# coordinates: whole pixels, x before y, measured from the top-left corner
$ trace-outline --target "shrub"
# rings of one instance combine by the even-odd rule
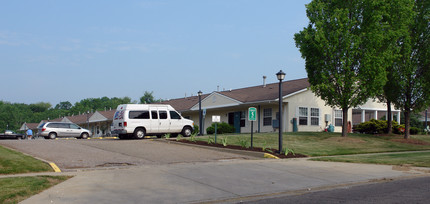
[[[217,125],[217,134],[232,133],[236,132],[235,131],[235,127],[227,123],[223,122],[218,124]],[[215,132],[215,123],[212,123],[212,125],[206,129],[207,134],[214,134]]]
[[[198,134],[199,132],[199,126],[198,125],[194,125],[193,127],[194,129],[192,133],[193,134]]]
[[[420,129],[415,127],[411,127],[410,130],[410,134],[415,135],[419,133],[420,131]]]
[[[369,134],[377,134],[388,133],[387,127],[388,129],[387,121],[383,120],[379,120],[371,119],[370,121],[364,122],[354,126],[353,129],[356,132],[364,133]],[[396,133],[397,130],[398,132],[398,128],[399,126],[396,121],[392,121],[393,132]]]

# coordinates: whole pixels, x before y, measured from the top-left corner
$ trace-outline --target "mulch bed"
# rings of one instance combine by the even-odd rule
[[[417,145],[430,145],[430,143],[420,140],[414,139],[409,138],[411,139],[398,138],[400,139],[391,139],[390,141],[398,142],[403,143]]]
[[[405,140],[403,135],[396,135],[382,134],[378,134],[375,136],[387,137],[391,137],[390,141],[402,143],[408,144],[419,145],[430,145],[430,143],[425,141],[420,140],[411,138]]]
[[[192,142],[194,141],[186,140],[183,139],[178,141],[174,140],[177,142],[192,144],[197,145],[208,146],[212,147],[223,148],[239,150],[251,151],[258,152],[267,153],[271,154],[280,158],[300,158],[307,157],[306,155],[300,154],[297,153],[293,154],[291,152],[287,155],[283,154],[279,154],[277,149],[271,149],[267,148],[266,150],[268,149],[271,151],[263,151],[262,148],[258,147],[250,148],[245,148],[241,146],[231,145],[224,146],[221,144],[209,144],[205,141],[198,141]]]

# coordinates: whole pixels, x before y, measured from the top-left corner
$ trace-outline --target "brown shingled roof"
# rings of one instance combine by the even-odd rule
[[[97,111],[106,118],[109,119],[113,119],[114,115],[116,111],[117,110],[110,110],[106,111]]]
[[[66,118],[70,120],[72,122],[76,124],[83,124],[87,122],[87,119],[91,117],[94,113],[89,113],[91,114],[85,114],[70,116],[66,116]]]
[[[264,87],[261,85],[257,86],[231,90],[228,91],[216,92],[220,94],[244,103],[260,102],[263,101],[277,100],[279,96],[278,88],[280,83],[271,83],[273,84],[268,84]],[[285,96],[310,87],[307,77],[302,79],[292,80],[283,82],[282,95]],[[175,108],[176,110],[181,111],[185,111],[189,110],[198,103],[198,96],[174,99],[162,102],[164,104],[168,104]],[[211,94],[202,94],[202,100],[206,97]]]
[[[198,96],[192,96],[190,97],[174,99],[173,99],[166,101],[161,102],[161,104],[167,104],[171,105],[174,109],[181,112],[182,111],[186,111],[191,109],[194,105],[198,103]],[[201,98],[202,100],[210,94],[202,94]]]
[[[279,92],[278,88],[280,83],[273,83],[271,84],[267,84],[265,88],[262,85],[258,86],[250,87],[228,91],[218,92],[221,94],[239,101],[243,103],[257,102],[262,101],[273,100],[277,100],[279,96]],[[300,79],[282,82],[282,95],[285,96],[301,90],[305,89],[310,86],[307,78],[303,78],[305,79]]]

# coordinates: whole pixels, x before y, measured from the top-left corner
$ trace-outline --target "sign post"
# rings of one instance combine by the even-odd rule
[[[217,123],[220,122],[221,122],[220,116],[218,116],[214,115],[213,117],[212,115],[212,122],[216,123],[215,124],[215,144],[217,144]]]
[[[253,149],[253,124],[255,120],[256,122],[257,114],[257,109],[254,107],[250,107],[248,110],[248,120],[251,121],[251,149]]]

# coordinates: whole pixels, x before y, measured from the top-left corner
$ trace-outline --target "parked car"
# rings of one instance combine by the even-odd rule
[[[38,127],[38,131],[37,135],[43,137],[45,137],[45,139],[54,139],[58,137],[73,137],[81,139],[86,139],[91,135],[91,131],[88,130],[80,127],[77,125],[73,123],[61,122],[46,122]]]
[[[160,138],[164,134],[169,133],[173,135],[181,134],[186,137],[191,136],[193,129],[193,121],[182,117],[172,106],[159,104],[123,104],[118,106],[113,119],[112,130],[112,134],[118,134],[119,139],[124,139],[133,137],[136,139],[141,139],[148,135],[155,135]]]
[[[0,134],[0,138],[3,139],[17,139],[19,140],[24,139],[27,137],[23,134],[15,133],[14,131],[10,130],[4,130],[6,131],[2,134]]]

